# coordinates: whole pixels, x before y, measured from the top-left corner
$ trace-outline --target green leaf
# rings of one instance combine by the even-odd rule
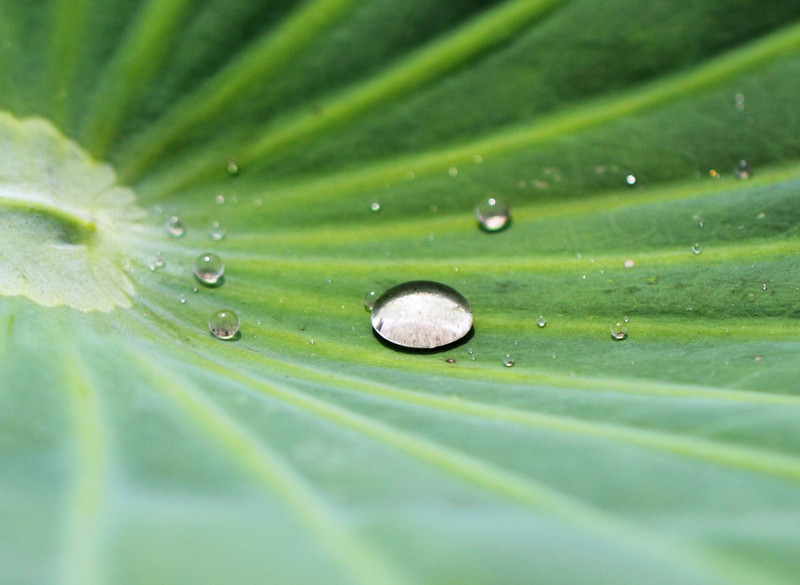
[[[5,583],[334,584],[793,584],[800,569],[800,377],[798,309],[800,237],[800,8],[793,2],[581,0],[205,0],[0,0],[0,581]],[[367,292],[418,279],[440,281],[467,297],[473,310],[474,332],[465,342],[433,352],[400,351],[378,341],[362,302]],[[472,208],[490,195],[510,202],[513,223],[497,234],[479,230]],[[192,278],[193,259],[206,251],[221,255],[226,267],[223,284],[208,288]],[[224,307],[241,317],[240,335],[228,342],[209,335],[208,318]],[[170,238],[164,224],[175,215],[187,227],[184,237]],[[626,317],[627,339],[614,342],[610,329]]]

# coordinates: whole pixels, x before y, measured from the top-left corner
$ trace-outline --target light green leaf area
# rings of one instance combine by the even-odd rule
[[[0,275],[0,583],[7,584],[524,584],[794,584],[800,568],[800,4],[785,1],[395,0],[0,0]],[[363,303],[366,292],[421,278],[458,289],[472,304],[475,332],[462,344],[431,352],[398,351],[377,341]],[[496,234],[479,230],[472,208],[489,195],[510,202],[512,225]],[[206,287],[192,279],[192,261],[203,252],[219,253],[227,268],[222,286]],[[208,318],[222,307],[234,310],[242,320],[239,337],[224,342],[209,335]],[[182,238],[170,237],[163,225],[175,215],[188,229]],[[626,316],[628,339],[613,341],[610,328]],[[214,221],[227,234],[219,241],[208,236]]]

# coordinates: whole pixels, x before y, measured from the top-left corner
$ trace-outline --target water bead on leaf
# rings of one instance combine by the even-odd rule
[[[544,316],[540,315],[537,319],[536,321],[537,325],[539,328],[543,328],[546,326],[547,322]]]
[[[628,334],[627,324],[626,326],[627,321],[622,321],[616,322],[611,325],[610,331],[612,338],[616,341],[621,341],[626,339]]]
[[[185,224],[181,221],[179,217],[175,216],[171,216],[165,223],[165,228],[168,234],[169,235],[174,238],[179,238],[185,235],[186,231]]]
[[[223,309],[217,311],[211,315],[208,324],[209,330],[214,337],[224,340],[229,340],[235,337],[239,330],[240,325],[240,321],[236,313],[229,309]]]
[[[472,326],[472,312],[466,299],[454,289],[439,283],[427,281],[412,281],[398,285],[387,290],[376,300],[371,312],[371,323],[376,333],[387,341],[402,347],[432,349],[455,342],[468,334]]]
[[[507,226],[510,220],[510,209],[508,204],[503,200],[492,197],[490,197],[475,207],[475,214],[480,226],[484,231],[491,232],[496,232],[501,230]]]
[[[196,278],[202,283],[208,285],[215,285],[219,283],[224,274],[224,264],[221,258],[217,255],[213,253],[205,253],[197,257],[193,266],[193,271]]]
[[[515,365],[515,361],[514,357],[510,354],[506,354],[503,358],[502,361],[503,365],[507,367],[511,367]]]

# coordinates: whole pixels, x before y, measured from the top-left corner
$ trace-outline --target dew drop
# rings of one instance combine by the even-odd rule
[[[541,315],[537,318],[536,323],[539,328],[543,328],[546,326],[547,322],[544,316]]]
[[[219,339],[228,340],[233,338],[238,333],[240,325],[240,321],[237,315],[232,311],[228,309],[225,309],[214,312],[211,316],[208,323],[209,329],[212,335]]]
[[[365,307],[368,311],[372,311],[375,304],[375,302],[378,297],[377,292],[373,290],[369,290],[365,295],[363,301]]]
[[[224,205],[225,203],[225,196],[221,193],[217,193],[215,196],[214,200],[217,205]]]
[[[702,253],[703,249],[701,244],[699,243],[695,243],[691,246],[691,250],[693,254],[698,255]]]
[[[157,271],[163,269],[166,265],[166,263],[162,256],[161,257],[160,253],[153,258],[150,264],[150,271]]]
[[[746,160],[743,159],[738,161],[733,170],[735,175],[738,179],[745,180],[751,178],[752,174],[752,171]]]
[[[637,181],[636,177],[632,174],[628,174],[625,178],[625,181],[628,186],[633,186],[635,185]]]
[[[218,255],[211,253],[206,253],[197,257],[193,266],[193,272],[197,279],[202,283],[208,285],[214,285],[219,284],[224,272],[224,264],[222,260]]]
[[[238,175],[240,169],[238,163],[234,157],[230,157],[227,163],[226,168],[228,175],[233,177]]]
[[[472,326],[472,312],[466,299],[459,293],[446,285],[429,281],[411,281],[394,286],[387,290],[376,300],[371,312],[371,322],[374,329],[383,339],[400,346],[406,347],[431,349],[453,343],[468,334]]]
[[[449,176],[454,177],[456,177],[457,176],[459,171],[458,170],[456,167],[450,167],[448,170],[448,172]]]
[[[381,211],[381,205],[379,201],[373,201],[370,205],[370,209],[373,213],[377,213]]]
[[[509,206],[505,201],[492,197],[490,197],[475,207],[475,214],[480,226],[484,231],[491,232],[496,232],[501,230],[507,226],[510,220],[510,210]]]
[[[185,235],[186,231],[185,224],[181,221],[179,217],[175,216],[171,216],[165,223],[165,228],[168,234],[169,235],[174,238],[179,238]]]
[[[632,259],[626,259],[623,264],[625,268],[631,268],[635,266],[635,261]]]
[[[224,239],[226,235],[226,231],[224,227],[222,227],[218,221],[214,221],[210,226],[209,231],[209,236],[211,240],[216,241],[220,241]]]
[[[502,361],[503,365],[507,367],[511,367],[515,365],[515,361],[514,357],[510,354],[506,354],[502,359]]]
[[[186,304],[187,300],[186,295],[182,293],[182,294],[179,295],[179,302],[182,304]]]
[[[762,291],[766,291],[767,289],[767,285],[768,284],[764,283],[761,285],[761,289]]]
[[[612,338],[617,341],[621,341],[627,339],[628,331],[626,323],[627,322],[621,321],[612,324],[610,331]]]

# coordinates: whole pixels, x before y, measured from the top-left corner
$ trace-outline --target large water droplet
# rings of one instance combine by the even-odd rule
[[[240,321],[237,315],[231,309],[224,309],[215,312],[210,318],[208,324],[211,334],[220,339],[227,340],[232,339],[238,333],[240,325]]]
[[[623,320],[623,321],[616,322],[611,325],[610,332],[613,339],[617,341],[621,341],[626,339],[628,334],[627,322]]]
[[[514,357],[510,354],[506,354],[503,358],[502,361],[503,365],[507,367],[511,367],[515,365],[515,361]]]
[[[211,253],[206,253],[197,257],[193,266],[193,270],[196,277],[199,281],[207,285],[215,285],[219,283],[224,273],[224,264],[222,260],[218,255]]]
[[[509,205],[504,201],[493,197],[492,196],[475,207],[475,214],[481,228],[486,231],[491,232],[499,231],[508,225],[510,218],[510,210]]]
[[[165,224],[165,228],[167,232],[171,237],[175,238],[179,238],[185,235],[186,231],[185,224],[181,221],[179,217],[175,216],[171,216]]]
[[[471,310],[467,301],[461,294],[446,285],[429,281],[411,281],[393,287],[384,292],[376,301],[371,312],[371,320],[374,330],[385,340],[404,347],[432,349],[452,343],[464,337],[471,329],[473,320]]]

